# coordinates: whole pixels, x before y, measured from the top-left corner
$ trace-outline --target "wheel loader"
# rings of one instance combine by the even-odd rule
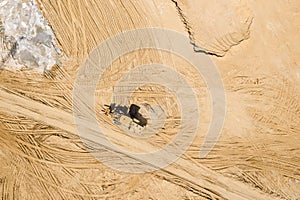
[[[102,111],[105,115],[110,116],[115,124],[133,133],[141,134],[142,130],[146,127],[147,123],[147,119],[142,116],[143,115],[139,113],[140,108],[139,106],[135,104],[131,104],[129,108],[127,106],[117,105],[115,103],[111,103],[113,104],[107,105],[105,104],[103,109]]]

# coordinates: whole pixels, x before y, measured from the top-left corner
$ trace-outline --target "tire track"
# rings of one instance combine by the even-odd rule
[[[251,197],[258,199],[269,199],[265,195],[247,186],[224,177],[214,172],[203,166],[200,167],[192,163],[181,158],[179,158],[175,166],[173,165],[169,166],[165,171],[182,179],[197,185],[204,188],[211,188],[211,190],[221,194],[224,198],[233,199],[245,199]],[[40,121],[41,119],[38,113],[42,113],[48,117],[42,119],[43,123],[50,124],[55,126],[61,129],[71,133],[76,134],[76,130],[73,126],[67,126],[67,124],[73,124],[73,118],[71,114],[55,111],[56,109],[34,102],[23,99],[22,98],[12,94],[10,94],[0,89],[0,98],[3,103],[1,106],[3,110],[3,106],[10,105],[10,107],[6,112],[18,113],[34,119]],[[138,147],[142,148],[152,148],[147,144],[140,143],[136,144],[131,137],[125,135],[114,133],[115,135],[113,139],[119,144],[125,142],[124,146],[135,144],[137,148]],[[27,108],[25,108],[21,105],[27,105]],[[32,108],[36,108],[34,112],[32,112]],[[231,185],[230,189],[227,185]],[[61,124],[58,120],[62,122]]]

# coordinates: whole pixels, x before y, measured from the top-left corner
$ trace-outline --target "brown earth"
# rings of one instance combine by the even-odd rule
[[[300,134],[300,95],[299,91],[300,79],[300,19],[300,1],[260,1],[256,0],[240,1],[227,0],[209,1],[199,0],[111,1],[58,1],[50,0],[37,2],[56,35],[57,43],[64,52],[64,60],[50,72],[41,75],[31,70],[25,70],[15,73],[4,70],[0,71],[0,113],[1,147],[0,196],[4,199],[249,199],[300,199]],[[122,31],[144,27],[156,27],[172,29],[189,36],[196,51],[203,47],[220,71],[226,90],[227,110],[226,119],[220,140],[206,158],[199,159],[199,150],[209,126],[211,113],[211,100],[204,81],[186,61],[166,53],[162,53],[155,50],[144,50],[131,53],[118,59],[105,74],[96,92],[97,106],[109,101],[114,84],[130,66],[134,67],[145,63],[154,62],[168,64],[180,72],[195,90],[202,115],[197,136],[188,151],[174,163],[162,170],[141,174],[132,174],[116,171],[107,167],[93,157],[78,137],[72,113],[72,88],[79,68],[93,48],[106,39]],[[99,122],[105,122],[110,140],[124,148],[141,151],[149,151],[162,146],[172,139],[178,120],[178,107],[173,96],[160,87],[148,86],[134,94],[133,101],[150,98],[161,104],[169,112],[168,127],[152,139],[137,141],[116,128],[107,117],[99,116]],[[173,99],[175,105],[167,105],[163,98]]]

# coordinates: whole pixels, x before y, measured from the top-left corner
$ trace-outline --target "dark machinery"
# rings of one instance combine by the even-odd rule
[[[121,126],[126,127],[130,130],[135,129],[139,132],[147,125],[147,119],[142,116],[143,115],[139,113],[140,108],[139,106],[135,104],[131,104],[129,108],[129,110],[127,106],[116,105],[117,104],[113,103],[109,105],[104,105],[105,107],[102,111],[107,115],[112,117],[114,123]]]

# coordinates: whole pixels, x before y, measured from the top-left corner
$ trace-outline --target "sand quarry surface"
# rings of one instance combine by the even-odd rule
[[[61,62],[43,74],[30,69],[13,72],[1,68],[0,75],[0,194],[2,199],[228,199],[232,200],[249,199],[300,199],[300,17],[300,1],[296,0],[217,0],[210,1],[200,0],[154,0],[122,1],[106,0],[100,1],[70,0],[60,1],[52,0],[44,1],[38,0],[38,6],[49,23],[56,37],[56,43],[63,53]],[[137,174],[114,170],[95,158],[92,153],[105,150],[89,148],[82,141],[78,135],[73,115],[73,90],[78,71],[91,51],[107,38],[123,31],[147,27],[165,28],[177,31],[190,38],[190,45],[194,46],[195,54],[201,54],[200,46],[204,48],[220,72],[226,93],[226,114],[221,136],[212,151],[205,158],[199,158],[199,150],[210,124],[212,112],[212,102],[206,83],[198,72],[184,60],[169,53],[148,49],[132,52],[117,59],[104,74],[95,92],[96,110],[100,110],[103,103],[110,103],[114,86],[126,71],[143,64],[152,63],[160,63],[171,66],[179,72],[191,86],[195,92],[201,116],[195,138],[185,153],[174,163],[161,169],[150,172]],[[130,101],[137,103],[146,102],[159,104],[166,114],[166,122],[163,129],[153,137],[145,139],[131,137],[112,123],[108,117],[99,114],[98,121],[104,126],[108,138],[117,145],[124,149],[135,152],[145,152],[161,148],[173,139],[180,124],[180,107],[175,96],[164,87],[156,85],[145,85],[133,93]],[[114,152],[105,154],[108,161]]]

